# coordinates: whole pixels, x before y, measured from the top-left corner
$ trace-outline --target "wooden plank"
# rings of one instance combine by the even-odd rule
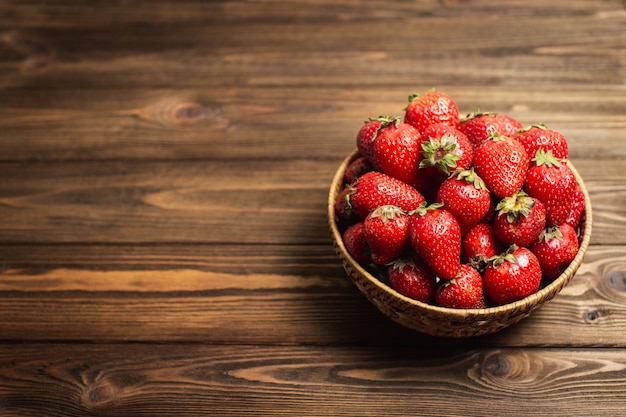
[[[4,41],[8,48],[3,54],[12,67],[28,70],[28,84],[64,86],[77,85],[167,85],[167,80],[176,77],[176,85],[221,85],[222,81],[269,85],[326,80],[331,83],[376,85],[379,78],[385,85],[393,74],[396,81],[413,82],[417,70],[431,82],[454,82],[462,71],[466,70],[465,80],[498,79],[513,83],[540,82],[575,83],[592,79],[619,84],[620,49],[624,46],[619,40],[624,14],[617,0],[600,6],[589,2],[583,10],[560,9],[558,14],[538,8],[519,10],[489,7],[437,8],[427,5],[430,13],[408,12],[406,6],[368,14],[360,7],[334,15],[316,7],[303,7],[295,14],[276,15],[276,8],[261,4],[256,16],[248,3],[226,11],[213,8],[206,9],[211,18],[202,20],[197,16],[151,8],[158,16],[153,20],[137,24],[137,20],[129,22],[128,17],[145,12],[146,7],[135,8],[100,10],[80,24],[67,8],[64,14],[44,9],[40,12],[42,16],[49,14],[49,23],[40,23],[33,29],[33,21],[13,20]],[[486,22],[506,28],[509,35],[505,45],[486,28]],[[596,56],[602,50],[603,60],[586,60],[579,56],[581,52]],[[463,67],[452,65],[460,56],[449,57],[456,52],[468,59]],[[15,76],[3,82],[17,82],[25,79]],[[387,68],[385,72],[374,79],[375,70]],[[468,18],[468,13],[482,14],[481,18]],[[346,57],[353,72],[345,72]],[[398,64],[390,68],[384,64],[391,60]],[[76,13],[89,13],[89,8],[80,8]],[[63,76],[68,71],[74,72],[75,78]],[[285,60],[294,62],[295,66],[284,66]],[[511,71],[510,60],[514,60],[515,70]],[[420,42],[415,42],[416,32],[420,34]],[[143,71],[157,66],[159,71]],[[123,10],[126,16],[118,17]]]
[[[468,17],[473,20],[477,17],[518,17],[557,17],[565,18],[602,16],[621,12],[620,1],[591,2],[587,0],[574,0],[563,2],[529,4],[522,0],[508,0],[506,7],[501,7],[488,0],[466,2],[457,0],[421,0],[409,4],[399,1],[387,2],[382,9],[378,3],[363,3],[357,0],[349,0],[338,3],[330,1],[306,2],[269,0],[254,2],[242,0],[217,1],[187,0],[178,2],[173,6],[167,2],[155,2],[148,0],[136,0],[114,3],[101,1],[84,4],[71,0],[57,0],[51,3],[25,2],[17,0],[6,0],[2,7],[7,18],[4,24],[11,22],[19,26],[37,28],[61,28],[69,26],[81,28],[103,28],[109,21],[124,26],[135,24],[145,25],[168,22],[180,25],[204,24],[209,25],[221,24],[266,22],[287,23],[291,22],[302,23],[317,21],[391,20],[420,17],[437,17],[441,18]]]
[[[490,415],[507,416],[534,415],[539,408],[542,416],[620,416],[626,405],[626,362],[622,351],[615,349],[495,349],[475,350],[469,349],[427,350],[423,349],[360,347],[284,347],[173,345],[129,345],[35,344],[30,346],[0,345],[0,389],[4,414],[25,416],[62,415],[66,417],[88,415],[177,415],[183,410],[186,415],[209,415],[232,416],[251,415],[348,416],[403,416],[417,412],[424,416],[459,415]]]
[[[247,86],[186,89],[149,88],[83,89],[64,89],[42,96],[39,88],[6,90],[0,105],[0,161],[135,159],[201,159],[212,160],[235,159],[339,159],[355,146],[356,133],[366,119],[383,114],[400,115],[409,94],[422,92],[434,85],[421,82],[388,87],[341,89],[326,87],[255,88],[253,96]],[[525,124],[542,123],[565,134],[569,140],[571,158],[626,159],[626,149],[619,144],[626,130],[626,90],[621,86],[583,85],[562,87],[512,87],[454,86],[437,83],[438,89],[448,93],[458,102],[462,116],[478,109],[509,114]],[[119,96],[125,97],[120,105]]]
[[[3,340],[60,341],[139,341],[265,344],[353,344],[365,342],[369,345],[455,346],[459,341],[427,337],[397,326],[369,304],[348,279],[330,247],[230,246],[192,246],[88,247],[64,246],[23,247],[19,250],[3,249],[3,264],[10,268],[3,271],[0,286],[0,326]],[[626,346],[626,336],[622,330],[626,322],[626,288],[623,271],[626,267],[626,250],[621,246],[592,246],[575,278],[558,296],[519,324],[495,335],[462,341],[463,345],[506,346]]]
[[[323,171],[318,162],[300,160],[276,164],[268,161],[226,162],[181,161],[152,164],[120,162],[94,164],[89,162],[49,164],[9,164],[0,166],[0,177],[14,179],[1,183],[2,217],[0,229],[0,240],[7,243],[49,242],[114,242],[157,243],[162,242],[207,243],[280,243],[285,244],[328,243],[326,201],[334,164],[326,163]]]
[[[156,162],[108,161],[92,162],[86,161],[24,164],[18,163],[0,163],[0,177],[7,179],[0,184],[0,243],[174,243],[325,244],[329,242],[326,209],[328,188],[339,160],[314,160],[300,159],[276,163],[272,161],[168,161]],[[593,244],[616,244],[625,242],[626,233],[615,233],[626,228],[625,204],[626,160],[613,160],[599,171],[595,160],[576,160],[591,196],[594,213]]]

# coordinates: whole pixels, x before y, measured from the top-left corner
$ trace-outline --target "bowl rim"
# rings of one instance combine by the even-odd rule
[[[506,304],[477,309],[459,309],[444,307],[419,301],[404,295],[374,276],[355,260],[347,250],[341,237],[334,208],[336,199],[344,183],[344,174],[349,164],[360,155],[359,150],[355,148],[342,162],[334,174],[328,196],[328,221],[334,242],[350,264],[355,269],[372,284],[381,290],[390,294],[407,304],[461,320],[473,319],[477,320],[489,318],[496,314],[506,313],[512,311],[527,309],[529,305],[534,305],[545,302],[553,298],[572,279],[583,260],[591,240],[592,222],[592,209],[589,195],[581,176],[569,159],[565,162],[572,171],[585,197],[585,208],[582,215],[585,221],[579,224],[580,231],[579,246],[577,254],[562,274],[534,293],[522,299]]]

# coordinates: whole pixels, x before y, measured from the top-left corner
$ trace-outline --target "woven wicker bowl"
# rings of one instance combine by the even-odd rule
[[[585,195],[585,210],[581,219],[579,234],[580,248],[574,260],[560,276],[534,294],[515,302],[499,306],[480,309],[456,309],[439,307],[414,300],[399,293],[370,273],[353,259],[344,246],[337,223],[334,208],[336,197],[343,187],[343,177],[348,164],[358,156],[358,151],[354,150],[343,162],[338,169],[333,179],[328,198],[328,220],[334,247],[348,275],[361,292],[384,314],[401,325],[419,332],[435,336],[452,337],[471,337],[494,333],[514,324],[527,317],[536,309],[551,299],[572,279],[582,262],[590,241],[592,225],[592,212],[588,193],[580,176],[571,163],[567,163],[573,171]]]

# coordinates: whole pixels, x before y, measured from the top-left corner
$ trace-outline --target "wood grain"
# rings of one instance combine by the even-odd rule
[[[424,416],[463,415],[469,409],[480,415],[516,416],[534,414],[539,408],[544,416],[618,416],[626,404],[623,392],[626,387],[626,364],[621,350],[608,349],[596,350],[504,349],[432,351],[401,348],[281,347],[263,348],[244,346],[160,345],[106,345],[98,346],[70,345],[35,345],[17,349],[17,345],[0,345],[0,392],[4,393],[3,408],[7,414],[29,416],[38,414],[42,402],[50,406],[48,415],[61,416],[140,414],[179,415],[183,409],[186,415],[231,415],[368,416],[401,416],[417,412]],[[585,403],[586,410],[574,405]]]
[[[551,2],[459,0],[305,2],[225,0],[3,1],[0,7],[0,416],[242,415],[359,416],[391,415],[616,416],[624,411],[626,324],[626,88],[626,13],[623,1],[557,0]],[[332,249],[326,218],[326,200],[331,179],[342,158],[354,149],[356,133],[368,116],[401,115],[408,96],[433,87],[452,95],[464,115],[478,109],[509,114],[525,124],[542,123],[567,135],[572,161],[584,179],[592,201],[594,222],[591,246],[577,276],[556,298],[519,324],[494,335],[464,340],[432,338],[404,329],[378,312],[350,282]]]
[[[108,161],[104,162],[70,161],[51,163],[0,163],[0,175],[12,180],[0,183],[0,212],[5,220],[0,225],[0,241],[6,244],[47,243],[177,243],[202,244],[244,243],[255,244],[328,244],[326,202],[332,176],[339,165],[339,160],[305,160],[300,159],[279,162],[261,160],[249,161],[204,161],[164,162]],[[597,170],[597,159],[577,159],[575,163],[589,191],[594,209],[593,244],[623,244],[626,234],[615,231],[626,230],[626,190],[626,159],[613,160],[601,174]]]
[[[5,338],[13,340],[136,341],[177,341],[211,343],[235,343],[269,345],[294,344],[356,344],[364,342],[371,345],[456,346],[460,341],[427,337],[402,328],[392,322],[370,305],[351,283],[328,247],[259,247],[257,252],[241,256],[242,246],[198,246],[189,251],[189,246],[91,247],[71,246],[58,248],[43,246],[30,253],[31,247],[14,252],[15,266],[4,271],[0,291],[0,327]],[[463,345],[510,346],[626,346],[626,338],[621,330],[626,322],[626,286],[625,281],[626,253],[622,247],[592,246],[576,277],[557,297],[519,324],[496,335],[463,341]],[[108,257],[99,257],[105,251]]]
[[[390,88],[373,87],[340,89],[333,87],[286,86],[253,89],[239,85],[229,87],[169,89],[165,88],[91,89],[74,87],[51,92],[32,100],[28,89],[7,90],[0,104],[0,127],[7,140],[0,140],[0,161],[95,160],[236,160],[289,160],[293,159],[338,160],[353,149],[357,132],[365,120],[383,114],[400,115],[410,93],[421,93],[434,86],[455,98],[463,115],[479,109],[509,114],[526,125],[542,123],[565,134],[570,144],[571,158],[625,159],[626,151],[614,141],[626,127],[626,107],[623,87],[612,85],[571,84],[565,87],[551,85],[535,89],[524,86],[508,86],[504,89],[491,86],[457,86],[419,81]]]

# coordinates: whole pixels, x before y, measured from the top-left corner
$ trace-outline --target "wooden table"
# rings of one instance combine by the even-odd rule
[[[255,1],[3,1],[0,10],[0,416],[268,415],[327,416],[453,415],[494,416],[624,416],[626,393],[626,15],[622,1],[554,0],[550,2],[462,0],[307,2]],[[542,122],[569,138],[571,160],[585,180],[594,208],[593,238],[583,266],[563,292],[529,318],[497,334],[471,339],[439,339],[404,329],[381,314],[349,281],[331,245],[326,218],[326,200],[331,178],[343,158],[354,148],[356,132],[367,117],[401,113],[408,95],[433,87],[454,97],[464,115],[477,108],[508,114],[527,124]]]

